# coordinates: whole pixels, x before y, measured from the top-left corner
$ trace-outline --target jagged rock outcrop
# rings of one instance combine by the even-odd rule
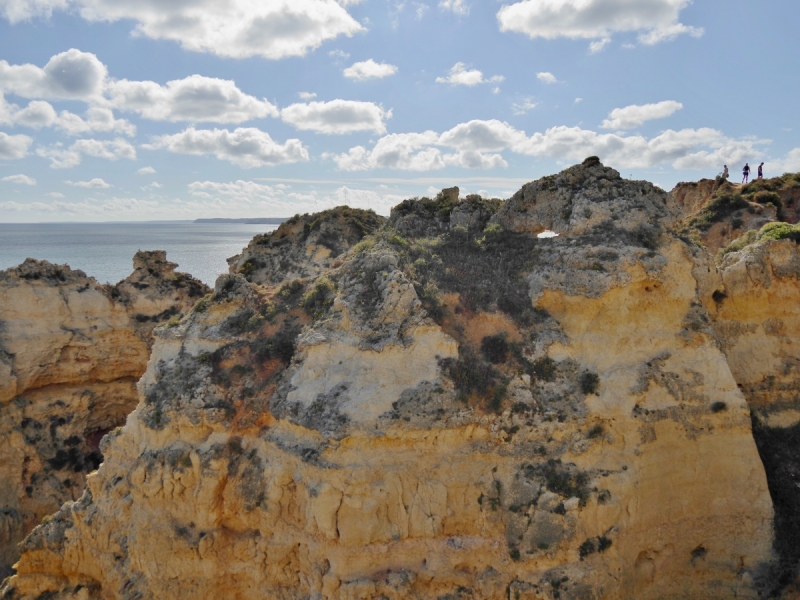
[[[104,464],[87,479],[87,491],[27,537],[16,574],[0,591],[7,598],[385,598],[537,598],[756,598],[772,589],[781,554],[768,482],[753,434],[744,381],[730,365],[747,338],[734,334],[733,290],[755,298],[767,287],[740,281],[734,257],[720,272],[704,248],[687,243],[668,229],[681,220],[666,194],[648,183],[623,180],[595,159],[529,185],[476,226],[452,224],[460,206],[451,195],[407,202],[390,217],[387,229],[365,237],[334,261],[323,262],[301,244],[299,229],[285,246],[292,264],[281,268],[278,231],[261,239],[271,265],[219,278],[214,291],[175,326],[156,329],[157,343],[139,387],[140,401],[124,427],[103,439]],[[794,262],[787,242],[768,251],[772,290],[789,288]],[[781,342],[783,355],[762,366],[772,368],[791,356],[790,344]],[[562,233],[557,239],[536,239],[544,228]]]
[[[319,213],[297,215],[282,223],[275,232],[256,236],[240,254],[228,259],[230,272],[243,274],[252,283],[275,285],[287,280],[315,277],[336,264],[336,260],[364,237],[378,231],[385,223],[385,219],[370,211],[342,206]]]
[[[78,499],[85,489],[85,474],[97,468],[103,458],[97,447],[104,433],[123,423],[137,402],[135,383],[145,371],[152,342],[151,329],[189,309],[208,289],[186,274],[174,272],[177,265],[166,261],[165,252],[137,252],[132,275],[115,286],[100,285],[81,271],[30,259],[17,267],[0,273],[0,474],[0,572],[6,572],[19,556],[17,543],[46,516],[56,512],[65,501]]]
[[[704,179],[698,182],[680,183],[669,193],[669,202],[681,216],[685,232],[692,236],[713,254],[749,232],[756,232],[765,225],[777,221],[796,223],[800,218],[800,174],[786,174],[780,177],[754,181],[746,185],[731,183],[720,178],[715,180]]]

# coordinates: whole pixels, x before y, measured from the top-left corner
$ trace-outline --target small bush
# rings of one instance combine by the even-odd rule
[[[764,225],[758,234],[758,240],[776,240],[789,239],[796,242],[800,241],[800,225],[792,225],[782,222],[775,222]]]
[[[544,381],[553,381],[555,374],[555,362],[549,356],[545,356],[533,362],[528,369],[528,374],[533,378]]]
[[[599,386],[600,380],[597,374],[592,372],[586,371],[581,375],[580,382],[581,391],[585,394],[591,394],[596,392]]]
[[[710,202],[708,206],[696,217],[692,221],[690,224],[702,230],[708,230],[713,224],[722,220],[736,211],[740,209],[744,209],[749,207],[749,203],[738,193],[723,193]]]
[[[587,439],[593,439],[599,437],[603,435],[605,431],[602,424],[597,424],[590,428],[587,434]]]
[[[503,332],[491,336],[487,336],[482,339],[481,346],[481,350],[484,356],[490,363],[495,364],[505,363],[508,359],[510,348],[507,338],[507,334]]]
[[[312,289],[304,295],[299,305],[303,307],[308,314],[314,318],[319,318],[324,315],[327,310],[333,303],[336,291],[336,284],[326,276],[321,276],[315,283]]]
[[[711,406],[711,411],[714,413],[718,413],[726,410],[727,408],[726,402],[718,401],[714,402]]]

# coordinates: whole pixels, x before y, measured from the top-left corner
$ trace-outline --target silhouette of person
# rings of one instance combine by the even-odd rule
[[[729,176],[729,171],[727,165],[724,165],[724,169],[722,175],[723,178],[727,180]]]
[[[747,183],[749,178],[750,170],[751,170],[748,163],[746,163],[743,169],[743,178],[742,183]]]
[[[764,163],[762,162],[758,167],[757,174],[758,172],[757,178],[759,179],[763,179],[763,167]]]

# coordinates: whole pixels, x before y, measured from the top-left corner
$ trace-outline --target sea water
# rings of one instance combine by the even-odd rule
[[[178,264],[178,271],[187,272],[212,287],[218,275],[228,272],[227,258],[240,253],[255,235],[275,230],[278,225],[224,224],[199,224],[191,222],[140,222],[136,223],[80,223],[0,224],[0,271],[18,265],[29,257],[57,264],[67,264],[73,269],[79,269],[103,283],[115,283],[131,274],[133,257],[137,250],[167,250],[167,259]]]

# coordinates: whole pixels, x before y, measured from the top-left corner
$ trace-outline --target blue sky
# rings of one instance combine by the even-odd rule
[[[458,184],[464,192],[507,198],[525,182],[555,172],[594,153],[626,177],[648,179],[669,190],[677,182],[713,176],[727,163],[734,178],[744,164],[764,162],[767,176],[800,169],[798,108],[800,51],[796,33],[800,4],[793,0],[756,3],[740,0],[338,0],[0,0],[0,222],[137,220],[209,217],[283,216],[348,204],[385,213],[400,200]]]

